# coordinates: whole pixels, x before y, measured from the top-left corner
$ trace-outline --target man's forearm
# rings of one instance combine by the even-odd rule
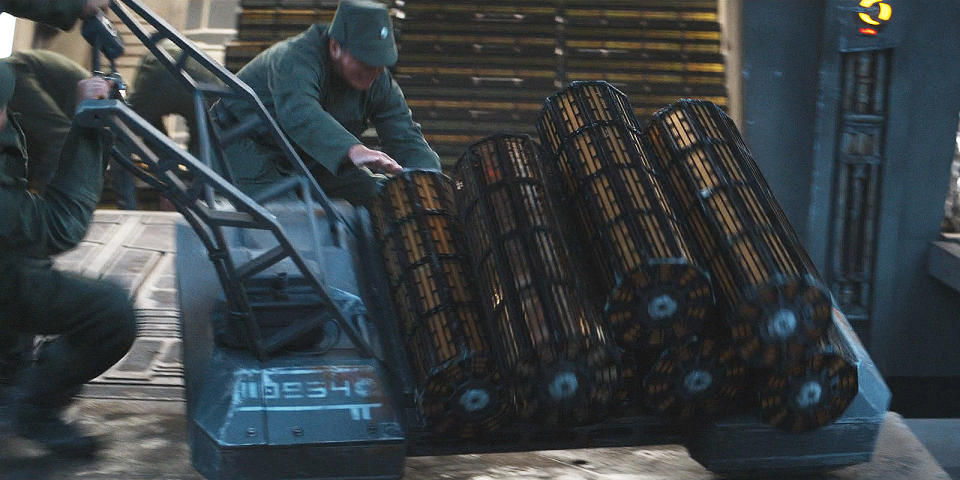
[[[68,31],[80,17],[82,13],[85,0],[0,0],[0,11],[19,17],[52,25]]]
[[[27,256],[40,257],[56,254],[72,248],[82,240],[101,193],[103,184],[103,157],[105,143],[99,130],[73,127],[64,146],[59,168],[44,194],[38,195],[22,189],[4,189],[3,196],[8,209],[4,219],[0,241],[5,244],[3,250]]]

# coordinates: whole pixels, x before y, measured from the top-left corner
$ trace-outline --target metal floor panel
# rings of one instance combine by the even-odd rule
[[[130,351],[123,359],[85,387],[81,396],[88,398],[175,401],[184,401],[184,388],[179,311],[174,268],[175,251],[174,228],[181,215],[171,212],[97,210],[86,237],[78,247],[57,257],[54,262],[58,269],[76,272],[88,277],[110,280],[125,288],[133,299],[138,323],[138,337]]]

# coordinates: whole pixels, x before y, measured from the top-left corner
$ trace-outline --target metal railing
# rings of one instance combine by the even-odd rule
[[[116,138],[111,154],[117,162],[170,200],[194,230],[207,250],[224,292],[230,322],[238,322],[250,350],[263,360],[282,348],[287,340],[295,338],[298,331],[308,331],[316,326],[310,319],[294,323],[268,337],[261,334],[247,291],[247,282],[255,275],[287,259],[291,261],[309,286],[331,310],[335,320],[364,357],[376,354],[332,297],[322,271],[313,271],[274,215],[232,184],[233,177],[224,153],[227,142],[256,132],[269,135],[294,171],[292,176],[257,197],[262,201],[288,193],[298,196],[304,204],[318,260],[321,255],[319,226],[314,213],[317,205],[326,213],[333,242],[339,246],[349,226],[317,183],[292,146],[251,88],[196,47],[165,21],[135,0],[114,0],[110,8],[130,30],[194,98],[195,119],[199,138],[199,158],[188,152],[146,121],[120,100],[84,101],[75,117],[81,125],[109,128]],[[212,120],[207,106],[222,98],[240,99],[254,105],[257,115],[223,132]],[[270,232],[277,245],[242,261],[228,243],[225,228]],[[188,61],[210,74],[220,84],[200,81],[187,70]],[[158,44],[166,39],[182,51],[176,58]],[[143,24],[157,30],[151,35]]]

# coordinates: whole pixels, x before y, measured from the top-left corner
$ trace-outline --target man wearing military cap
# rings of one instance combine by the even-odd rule
[[[12,337],[21,334],[60,335],[42,350],[35,363],[19,371],[14,382],[0,391],[0,437],[8,427],[17,435],[36,441],[55,453],[80,456],[91,455],[97,447],[96,440],[60,418],[60,412],[83,383],[99,375],[125,355],[135,338],[136,327],[132,306],[125,291],[113,284],[53,270],[50,256],[72,248],[82,240],[101,192],[108,140],[100,130],[73,126],[64,142],[57,170],[43,194],[34,193],[27,189],[26,172],[27,156],[23,133],[15,114],[8,112],[7,106],[15,86],[14,73],[9,65],[0,63],[0,205],[4,206],[0,214],[0,334]],[[80,81],[75,88],[77,101],[108,98],[112,90],[109,82],[98,76]]]
[[[8,13],[12,15],[43,23],[49,24],[68,31],[78,19],[94,15],[99,11],[105,11],[109,6],[111,0],[0,0],[0,13]]]
[[[383,176],[372,172],[397,173],[404,167],[440,169],[439,158],[424,139],[419,124],[415,123],[399,87],[385,67],[396,64],[397,50],[388,10],[381,4],[365,1],[342,0],[329,27],[317,23],[301,34],[276,44],[253,59],[238,74],[255,92],[291,141],[326,192],[357,204],[365,203],[377,194]],[[262,190],[288,173],[290,166],[283,163],[279,149],[269,141],[256,137],[241,140],[228,149],[227,154],[238,186],[249,193]],[[238,101],[228,101],[220,121],[227,126],[255,113],[250,106]],[[376,128],[382,151],[365,147],[359,139],[369,122]]]

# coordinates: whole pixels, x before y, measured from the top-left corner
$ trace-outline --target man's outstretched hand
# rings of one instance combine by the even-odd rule
[[[96,15],[100,12],[106,13],[110,5],[110,0],[87,0],[84,4],[81,16],[85,18]]]
[[[385,153],[377,150],[370,149],[358,143],[349,149],[347,156],[354,165],[358,167],[365,167],[373,171],[394,174],[401,173],[403,169],[401,165]]]
[[[99,76],[92,77],[78,82],[76,90],[77,104],[85,100],[104,99],[111,97],[113,85],[112,82]]]

